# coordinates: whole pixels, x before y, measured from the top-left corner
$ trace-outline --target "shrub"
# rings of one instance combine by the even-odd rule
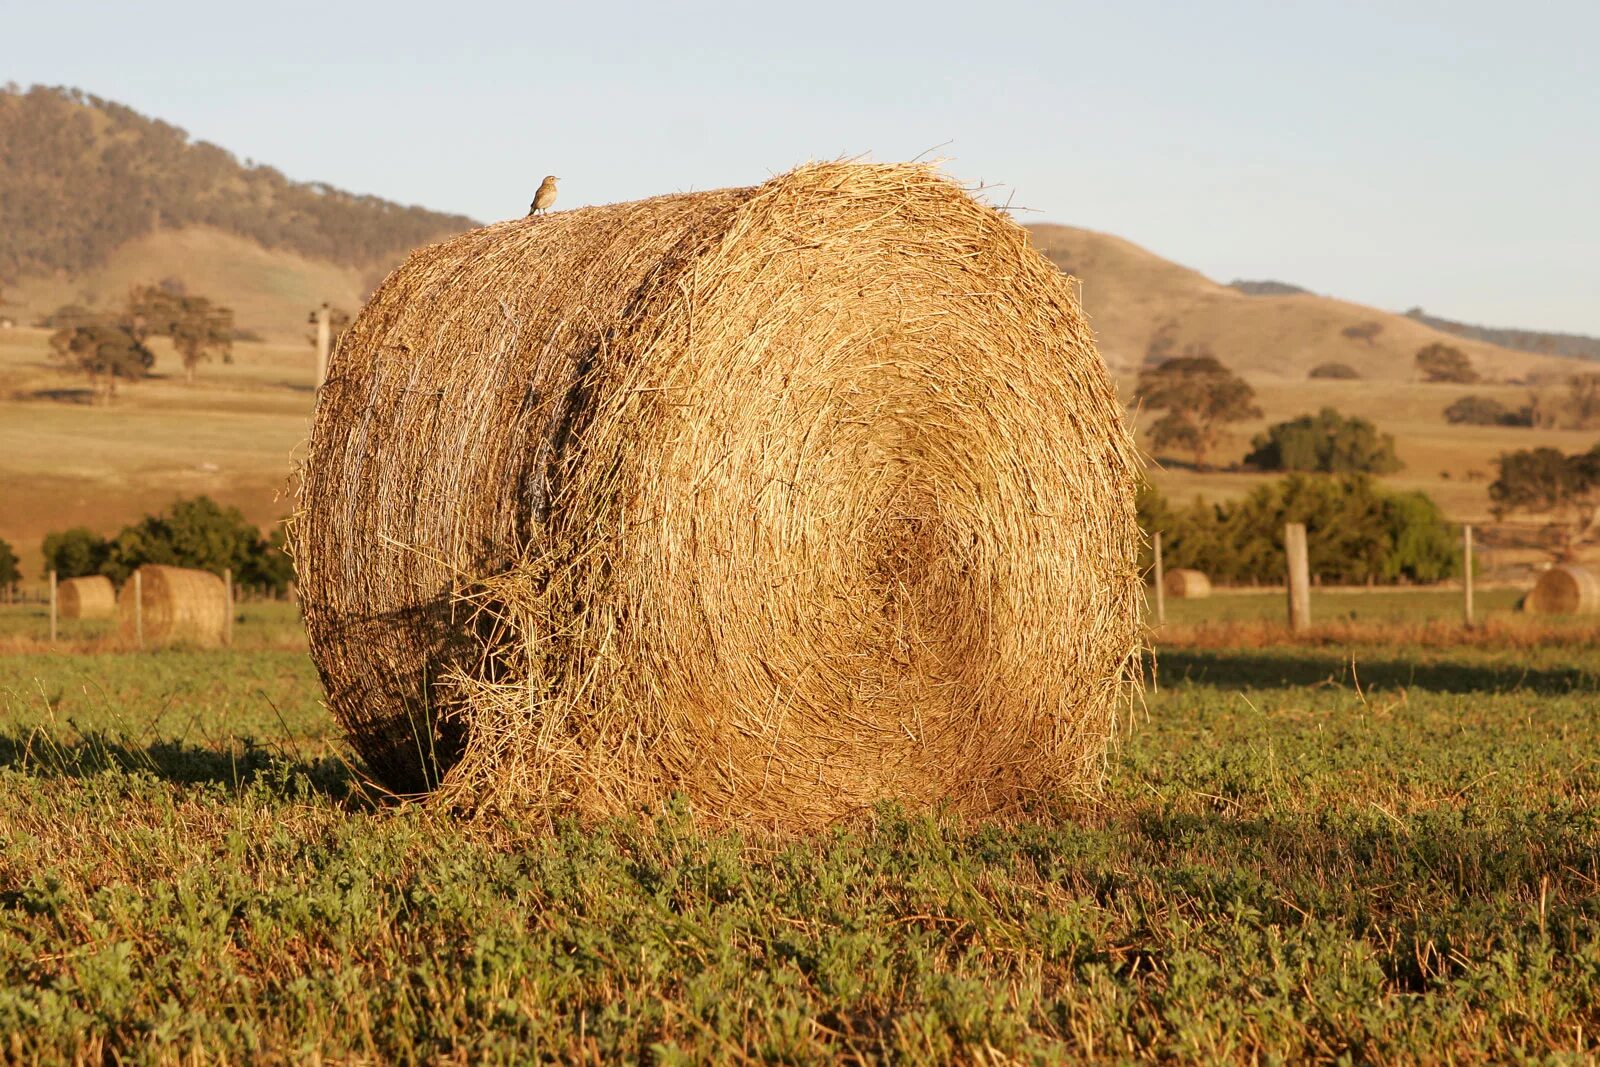
[[[1461,350],[1455,347],[1436,342],[1419,349],[1415,356],[1415,365],[1427,382],[1442,382],[1464,384],[1471,384],[1480,381],[1479,373],[1471,366],[1469,357]]]
[[[1388,474],[1401,469],[1403,465],[1396,456],[1393,435],[1379,433],[1370,421],[1357,417],[1345,417],[1332,408],[1323,408],[1319,413],[1276,424],[1254,438],[1251,451],[1244,462],[1261,470],[1342,473]]]
[[[1315,379],[1338,379],[1349,380],[1358,379],[1362,376],[1353,368],[1347,364],[1339,362],[1324,362],[1311,369],[1309,377]]]
[[[1516,410],[1510,409],[1493,398],[1474,395],[1469,395],[1459,399],[1446,408],[1443,413],[1447,421],[1453,424],[1528,427],[1534,425],[1534,414],[1532,408],[1526,406]]]
[[[1146,488],[1138,498],[1139,515],[1145,530],[1163,532],[1164,563],[1169,567],[1192,567],[1225,584],[1281,583],[1286,567],[1282,529],[1287,522],[1303,522],[1307,528],[1310,571],[1324,581],[1347,584],[1437,581],[1460,574],[1461,553],[1454,534],[1433,502],[1423,493],[1386,493],[1366,475],[1319,477],[1296,474],[1257,489],[1243,500],[1211,505],[1198,499],[1186,508],[1175,509],[1154,489]]]
[[[110,542],[86,527],[75,527],[65,531],[48,533],[43,541],[44,573],[55,570],[60,580],[101,574],[110,554]]]
[[[43,547],[46,571],[54,567],[62,579],[102,573],[120,585],[141,565],[162,564],[218,572],[231,568],[237,580],[246,584],[267,586],[280,593],[286,590],[293,577],[280,525],[266,537],[235,508],[224,507],[205,496],[175,502],[169,510],[126,526],[109,541],[82,527],[46,535]]]
[[[0,539],[0,590],[9,594],[14,593],[21,578],[20,563],[15,551],[8,542]]]

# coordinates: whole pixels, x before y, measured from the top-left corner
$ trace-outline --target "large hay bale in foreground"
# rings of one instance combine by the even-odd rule
[[[1165,572],[1163,584],[1166,595],[1176,598],[1196,599],[1209,597],[1212,592],[1212,586],[1207,576],[1199,570],[1184,568],[1179,568]]]
[[[101,574],[60,580],[57,587],[57,608],[60,619],[103,619],[112,617],[115,613],[117,598],[115,589],[110,580]]]
[[[1575,566],[1555,566],[1541,574],[1532,590],[1528,593],[1523,602],[1523,610],[1535,614],[1555,615],[1572,614],[1592,614],[1600,612],[1600,575],[1586,568]]]
[[[1097,778],[1116,707],[1130,681],[1142,594],[1133,503],[1136,458],[1118,403],[1071,287],[1010,220],[920,165],[811,165],[756,187],[677,195],[498,223],[418,251],[384,283],[338,345],[316,415],[293,540],[310,642],[334,711],[376,775],[398,792],[441,784],[448,803],[613,814],[681,792],[704,818],[779,828],[816,827],[883,798],[990,813]]]
[[[216,647],[224,644],[227,630],[227,595],[223,580],[210,572],[162,565],[147,564],[139,568],[137,582],[131,576],[118,595],[117,604],[120,636],[129,642],[136,641],[141,620],[135,614],[135,595],[138,590],[142,604],[142,632],[145,645],[190,644],[205,647]]]

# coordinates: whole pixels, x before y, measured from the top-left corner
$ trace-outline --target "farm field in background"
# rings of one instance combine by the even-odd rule
[[[85,381],[62,374],[50,359],[47,330],[19,328],[0,332],[0,479],[9,497],[27,504],[0,511],[0,535],[19,552],[27,581],[39,580],[39,543],[45,532],[82,524],[107,534],[180,498],[203,493],[242,509],[249,521],[265,527],[293,509],[284,489],[310,425],[314,357],[309,344],[239,342],[233,364],[205,363],[194,387],[186,386],[165,339],[154,339],[157,377],[123,388],[115,407],[89,405]],[[1440,414],[1452,401],[1469,394],[1491,396],[1512,407],[1527,402],[1527,387],[1499,384],[1465,386],[1308,380],[1251,375],[1264,417],[1232,427],[1231,439],[1216,458],[1225,467],[1247,452],[1251,437],[1268,425],[1331,405],[1346,414],[1367,417],[1395,438],[1405,469],[1381,481],[1398,489],[1423,489],[1456,521],[1483,521],[1489,514],[1487,487],[1497,453],[1541,444],[1573,451],[1590,447],[1596,439],[1592,432],[1449,425]],[[1214,501],[1238,497],[1278,475],[1193,470],[1179,464],[1155,465],[1149,470],[1152,481],[1176,505],[1186,504],[1198,494]],[[1132,379],[1119,379],[1118,386],[1128,396]]]
[[[188,387],[165,338],[153,339],[158,377],[123,387],[113,407],[91,404],[85,378],[63,375],[50,359],[47,330],[0,330],[0,483],[5,486],[6,506],[0,510],[0,537],[10,542],[21,559],[26,581],[38,583],[43,534],[81,524],[107,535],[180,497],[206,494],[224,504],[238,506],[252,523],[265,526],[286,516],[292,507],[283,490],[308,429],[314,397],[313,353],[309,345],[237,343],[233,363],[202,363],[197,385]]]
[[[1159,674],[1112,755],[1103,798],[1057,798],[1022,825],[982,827],[882,810],[866,824],[802,842],[701,834],[678,809],[595,827],[474,824],[363,791],[347,763],[286,604],[247,605],[230,652],[0,654],[0,885],[0,1032],[13,1033],[10,1058],[299,1058],[514,1060],[533,1056],[688,1060],[873,1055],[931,1058],[1498,1060],[1593,1051],[1600,1006],[1600,822],[1592,806],[1600,769],[1590,750],[1600,723],[1600,642],[1593,627],[1574,626],[1532,648],[1367,644],[1161,651]],[[1281,602],[1268,594],[1174,605],[1181,612]],[[5,633],[18,636],[40,618],[19,606],[5,612]]]

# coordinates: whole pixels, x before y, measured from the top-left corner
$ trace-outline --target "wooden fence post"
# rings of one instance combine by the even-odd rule
[[[143,621],[142,584],[142,570],[135,570],[133,575],[134,591],[134,608],[136,637],[138,648],[143,650],[145,646]]]
[[[234,620],[235,602],[232,567],[224,569],[223,579],[225,587],[225,609],[224,646],[231,646]]]
[[[1470,627],[1474,624],[1474,588],[1473,565],[1473,527],[1469,524],[1463,525],[1464,566],[1464,612],[1466,625]]]
[[[1305,526],[1301,523],[1288,523],[1285,528],[1285,545],[1287,561],[1288,607],[1288,620],[1291,630],[1298,633],[1308,630],[1311,622],[1309,569]]]
[[[328,304],[324,303],[315,311],[317,364],[316,373],[316,388],[320,391],[325,383],[331,347],[331,312]]]
[[[1164,626],[1165,622],[1164,591],[1164,575],[1162,533],[1158,531],[1153,534],[1154,576],[1154,590],[1156,621],[1158,626]]]
[[[50,641],[53,645],[57,641],[58,627],[58,577],[56,569],[51,569],[49,576],[50,614]]]

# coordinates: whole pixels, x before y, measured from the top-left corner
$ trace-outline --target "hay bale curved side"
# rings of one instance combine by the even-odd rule
[[[138,568],[139,582],[129,578],[116,598],[120,637],[130,642],[136,639],[141,624],[145,645],[190,644],[205,647],[218,647],[224,644],[227,624],[227,596],[222,578],[205,571],[161,565],[148,564]],[[142,620],[135,615],[136,590],[142,606]]]
[[[1179,568],[1165,572],[1164,587],[1166,595],[1178,598],[1195,599],[1206,598],[1212,595],[1212,585],[1207,575],[1197,569]]]
[[[397,790],[442,784],[449,800],[472,805],[548,805],[603,816],[682,791],[711,819],[796,828],[820,825],[886,797],[992,813],[1095,778],[1134,657],[1141,595],[1132,497],[1137,460],[1118,403],[1069,285],[1013,223],[922,166],[829,164],[804,167],[759,187],[671,197],[498,224],[417,253],[385,283],[340,344],[316,418],[297,520],[295,564],[313,650],[335,711],[374,770]]]
[[[1555,615],[1600,613],[1600,575],[1587,568],[1576,566],[1555,566],[1541,574],[1534,587],[1523,600],[1523,610],[1533,614]]]
[[[101,575],[92,575],[61,580],[57,588],[57,607],[61,619],[100,619],[111,618],[116,612],[117,593],[109,578]]]

